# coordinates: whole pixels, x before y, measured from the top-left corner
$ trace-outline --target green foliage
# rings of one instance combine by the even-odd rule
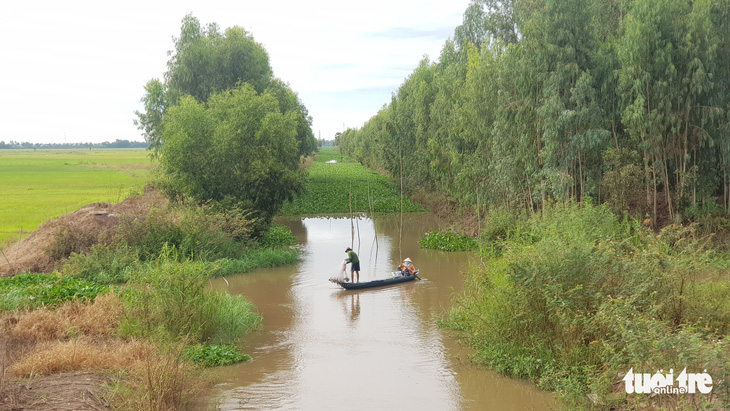
[[[300,100],[297,95],[289,86],[279,79],[272,79],[267,88],[266,93],[275,96],[279,103],[279,108],[282,113],[293,113],[296,120],[297,138],[299,149],[299,155],[306,156],[312,154],[317,150],[317,142],[311,129],[312,118],[309,114],[307,109]]]
[[[272,224],[263,237],[259,240],[259,244],[263,247],[267,248],[271,248],[293,246],[298,243],[291,231],[287,226],[279,224]]]
[[[280,215],[320,214],[325,213],[349,213],[351,203],[353,212],[367,212],[373,211],[377,213],[386,212],[399,212],[401,205],[397,188],[389,178],[366,168],[337,153],[336,148],[327,146],[319,151],[318,160],[308,168],[309,178],[305,194],[284,205]],[[405,196],[403,206],[405,212],[424,211],[421,207]],[[327,163],[333,160],[337,163]]]
[[[138,251],[134,248],[127,245],[118,245],[114,246],[108,245],[98,244],[93,246],[88,254],[80,253],[75,253],[71,255],[62,268],[62,273],[69,276],[80,277],[92,282],[102,284],[126,283],[139,262]]]
[[[728,375],[727,347],[716,342],[728,337],[730,318],[730,299],[727,295],[730,279],[727,275],[727,260],[706,249],[707,240],[697,235],[692,227],[669,226],[657,235],[632,221],[618,218],[605,206],[595,206],[587,202],[582,204],[554,205],[522,222],[504,238],[495,240],[501,252],[495,255],[490,249],[481,251],[494,256],[483,260],[483,266],[470,268],[465,290],[450,313],[446,325],[461,330],[479,352],[480,360],[508,374],[532,379],[545,388],[561,392],[571,404],[584,407],[586,394],[597,394],[600,402],[614,406],[628,399],[612,386],[616,375],[623,375],[632,367],[650,372],[670,364],[684,364],[708,370],[713,376]],[[728,395],[728,386],[717,384],[718,395]]]
[[[182,20],[180,37],[176,38],[175,50],[168,62],[167,85],[174,101],[181,96],[188,95],[195,97],[199,101],[206,101],[211,94],[236,87],[239,82],[245,82],[252,85],[259,93],[263,92],[270,80],[272,75],[268,54],[262,45],[256,42],[251,34],[241,27],[235,26],[227,29],[221,34],[216,23],[201,28],[200,20],[188,13]]]
[[[435,249],[446,251],[464,251],[475,250],[478,246],[477,242],[474,238],[448,230],[446,231],[429,231],[417,242],[422,248]]]
[[[286,248],[265,248],[261,249],[248,249],[238,257],[233,259],[223,259],[216,262],[216,268],[210,271],[211,276],[215,277],[228,275],[245,273],[257,268],[263,268],[280,266],[294,263],[299,261],[299,253],[296,249]]]
[[[258,95],[251,85],[243,84],[240,88],[211,96],[206,105],[189,98],[182,98],[180,105],[170,109],[165,118],[164,142],[160,154],[160,162],[165,178],[165,188],[170,192],[183,194],[201,202],[211,200],[232,204],[241,209],[253,210],[257,221],[254,228],[258,232],[262,231],[285,202],[303,190],[306,175],[299,169],[299,158],[296,117],[292,112],[281,114],[276,98],[268,94]]]
[[[251,360],[251,356],[237,352],[239,347],[228,345],[204,344],[197,344],[186,348],[184,355],[194,362],[207,367],[223,366]]]
[[[464,13],[464,23],[444,45],[438,62],[421,61],[390,101],[360,128],[347,130],[338,137],[342,152],[372,169],[385,170],[397,180],[402,176],[406,189],[437,189],[469,205],[503,206],[507,209],[537,210],[549,201],[596,199],[599,203],[608,200],[614,210],[643,218],[650,213],[654,225],[684,220],[687,207],[720,198],[726,215],[730,209],[730,103],[727,35],[727,0],[666,0],[656,1],[542,0],[527,2],[473,1]]]
[[[55,306],[67,301],[76,299],[83,300],[94,300],[97,295],[109,291],[108,287],[90,282],[86,280],[53,274],[19,274],[12,277],[0,278],[0,293],[3,297],[0,301],[0,311],[9,310],[30,309],[42,306]]]
[[[150,336],[161,335],[174,338],[183,337],[199,342],[230,342],[259,326],[261,317],[252,312],[250,303],[240,296],[214,292],[208,289],[209,264],[189,260],[178,262],[173,248],[163,252],[159,259],[143,268],[135,271],[129,283],[130,291],[124,294],[127,317],[120,326],[123,334],[134,336]]]
[[[308,155],[316,149],[316,140],[311,130],[312,119],[302,102],[286,83],[273,77],[268,54],[262,45],[256,42],[251,33],[238,26],[230,27],[221,32],[217,24],[213,23],[203,27],[197,18],[189,14],[182,19],[181,34],[175,40],[175,50],[171,52],[163,82],[157,79],[150,80],[145,87],[145,94],[142,99],[145,108],[144,112],[136,111],[137,118],[134,122],[143,133],[153,156],[157,156],[162,148],[167,144],[167,118],[172,108],[183,105],[186,96],[199,103],[209,102],[213,97],[239,88],[244,85],[251,88],[255,95],[267,95],[277,102],[277,110],[292,122],[295,130],[294,147],[282,146],[276,150],[291,150],[296,155]],[[235,121],[241,120],[241,112],[231,117],[233,129],[218,130],[224,134],[236,129]],[[187,124],[190,134],[201,131],[192,124]],[[235,135],[223,136],[217,138],[230,139],[241,138]],[[259,118],[249,128],[258,129]],[[219,122],[227,120],[226,116],[216,118]]]
[[[161,247],[165,245],[175,247],[177,256],[182,259],[193,258],[200,260],[210,260],[238,257],[244,250],[248,242],[252,224],[246,213],[239,212],[234,208],[226,208],[222,212],[210,205],[187,204],[152,210],[146,219],[125,220],[118,230],[117,242],[135,249],[141,262],[157,259]]]

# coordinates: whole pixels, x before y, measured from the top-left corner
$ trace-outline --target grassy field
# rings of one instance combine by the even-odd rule
[[[343,213],[350,213],[350,199],[352,199],[352,211],[357,212],[369,212],[372,204],[373,211],[379,213],[400,212],[400,198],[398,188],[389,177],[378,174],[346,156],[342,156],[336,147],[324,147],[319,150],[317,161],[308,168],[309,178],[305,194],[291,203],[286,203],[280,215]],[[405,212],[425,211],[422,207],[411,201],[408,197],[404,197],[403,207]],[[352,189],[352,197],[349,196]]]
[[[0,245],[19,240],[21,231],[27,234],[44,221],[75,210],[93,202],[119,202],[134,192],[141,192],[153,167],[145,149],[65,149],[52,150],[0,150]]]

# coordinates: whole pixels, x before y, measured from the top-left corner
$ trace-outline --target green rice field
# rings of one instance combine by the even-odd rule
[[[142,192],[154,166],[151,162],[145,149],[39,149],[35,150],[0,150],[0,246],[20,239],[46,220],[68,213],[95,202],[119,202],[134,193]]]

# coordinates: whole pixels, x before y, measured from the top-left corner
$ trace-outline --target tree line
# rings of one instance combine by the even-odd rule
[[[221,31],[217,24],[211,23],[204,27],[197,18],[189,14],[183,17],[180,36],[174,39],[175,46],[170,55],[163,79],[152,79],[146,84],[143,98],[144,110],[136,112],[136,124],[149,144],[153,156],[159,159],[163,176],[158,183],[172,196],[184,196],[201,202],[212,201],[223,206],[252,211],[262,231],[285,202],[304,190],[306,177],[300,167],[300,158],[314,152],[318,145],[311,128],[312,118],[294,91],[283,81],[274,77],[265,48],[245,29],[235,26]]]
[[[730,198],[730,0],[473,0],[464,13],[464,22],[444,44],[437,63],[425,57],[394,94],[390,102],[360,128],[347,130],[337,137],[342,151],[371,167],[402,177],[408,186],[441,190],[463,203],[536,210],[553,201],[593,199],[642,217],[676,220],[701,210],[729,211]]]
[[[91,148],[145,148],[149,146],[146,142],[132,141],[121,139],[116,139],[115,141],[111,142],[106,141],[101,143],[93,143],[89,142],[85,143],[40,143],[22,142],[11,140],[8,142],[0,141],[0,149],[68,149]]]

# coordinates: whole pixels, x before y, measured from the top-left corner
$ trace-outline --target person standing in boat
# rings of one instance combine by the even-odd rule
[[[410,258],[406,257],[398,268],[399,272],[400,270],[404,276],[407,276],[414,275],[416,271],[416,269],[412,262]]]
[[[349,255],[345,263],[351,263],[351,278],[352,282],[359,282],[360,263],[357,254],[348,246],[345,251]],[[357,275],[357,281],[355,281],[355,275]]]

